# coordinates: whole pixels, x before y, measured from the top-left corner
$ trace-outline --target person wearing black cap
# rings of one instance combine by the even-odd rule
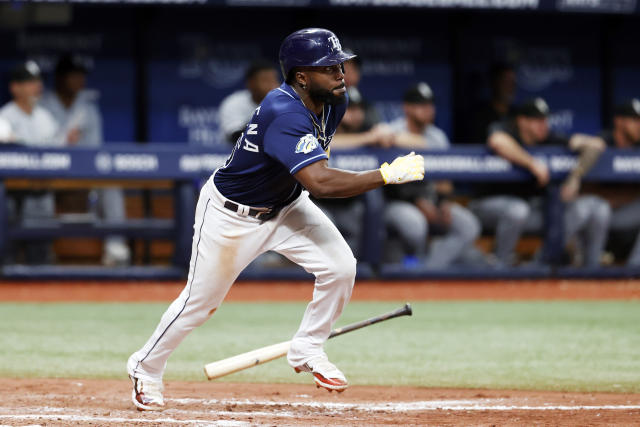
[[[62,133],[67,135],[66,141],[68,145],[75,145],[89,147],[97,147],[103,144],[103,130],[101,114],[96,102],[97,92],[85,89],[89,66],[87,60],[81,57],[72,55],[63,55],[58,61],[55,68],[55,85],[54,90],[44,94],[40,102],[54,117]],[[122,223],[126,218],[124,194],[120,188],[105,188],[98,190],[94,190],[97,194],[99,211],[108,222]],[[130,259],[130,250],[123,236],[110,236],[104,240],[102,263],[109,266],[118,265],[127,265]]]
[[[530,154],[524,147],[546,145],[564,145],[580,153],[577,164],[570,172],[561,188],[561,197],[566,204],[564,222],[566,243],[576,241],[576,248],[582,256],[582,264],[588,266],[599,266],[606,239],[611,213],[610,205],[600,197],[589,195],[578,196],[581,179],[593,165],[606,146],[601,138],[576,133],[567,139],[550,131],[548,119],[550,111],[546,102],[540,97],[525,102],[518,107],[512,120],[493,125],[487,142],[491,149],[510,162],[529,171],[537,181],[529,185],[522,183],[493,184],[484,192],[489,196],[472,202],[470,206],[485,226],[496,230],[495,251],[497,258],[507,266],[515,262],[515,247],[523,231],[540,231],[543,225],[541,189],[548,184],[550,177],[547,165]]]
[[[57,137],[58,127],[50,112],[37,104],[42,92],[42,83],[40,69],[34,61],[28,61],[17,66],[11,73],[9,79],[9,90],[12,96],[13,100],[3,106],[0,110],[0,116],[9,122],[16,142],[27,145],[42,146],[58,146],[63,145],[63,139]]]
[[[447,150],[450,146],[450,142],[446,134],[434,124],[436,113],[434,93],[428,84],[424,82],[421,82],[411,87],[404,93],[403,100],[403,106],[404,116],[397,119],[390,123],[390,127],[394,131],[396,138],[395,145],[410,148],[442,150]]]
[[[620,104],[615,107],[613,117],[613,129],[602,132],[602,136],[608,146],[622,149],[627,148],[640,148],[640,99],[634,98]]]
[[[450,180],[424,183],[412,183],[397,189],[385,188],[384,194],[387,201],[384,213],[385,226],[390,230],[389,248],[393,248],[394,240],[391,236],[397,236],[406,253],[405,264],[410,264],[420,261],[428,269],[443,269],[455,264],[476,263],[481,260],[482,255],[473,251],[473,244],[480,234],[480,223],[473,213],[463,206],[450,200],[453,190],[453,184]],[[395,134],[395,145],[423,150],[447,150],[450,146],[449,140],[445,133],[434,125],[435,115],[434,94],[427,83],[421,82],[409,88],[404,94],[403,101],[404,116],[388,124]],[[392,262],[396,260],[395,249],[389,249],[387,255]],[[427,249],[428,239],[434,235],[439,237],[432,239]]]
[[[12,96],[13,100],[3,106],[0,110],[0,118],[9,123],[13,142],[33,146],[61,146],[63,141],[58,135],[58,126],[49,111],[37,104],[42,92],[42,85],[40,69],[34,61],[27,61],[13,69],[9,78],[9,90]],[[20,194],[14,194],[10,197],[9,206],[15,205],[15,210],[18,214],[16,220],[26,223],[36,222],[52,218],[55,213],[55,201],[53,192],[33,191]],[[43,240],[28,243],[25,247],[25,254],[26,262],[30,264],[52,263],[54,259],[53,249],[50,241]]]
[[[621,256],[626,255],[626,265],[640,268],[640,216],[640,199],[637,188],[637,183],[615,183],[615,185],[602,184],[590,185],[599,193],[609,200],[613,208],[611,223],[612,248],[628,248],[626,244],[630,235],[637,234],[627,256],[622,250]],[[615,106],[613,117],[613,129],[603,131],[601,135],[609,147],[626,150],[631,149],[640,149],[640,99],[634,98]]]

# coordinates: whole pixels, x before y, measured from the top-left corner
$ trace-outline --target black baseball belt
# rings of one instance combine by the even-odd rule
[[[248,208],[228,200],[224,202],[224,207],[232,211],[244,216],[249,216],[254,217],[263,221],[266,221],[276,216],[280,209],[266,208],[253,208],[249,207],[248,211],[242,208]]]

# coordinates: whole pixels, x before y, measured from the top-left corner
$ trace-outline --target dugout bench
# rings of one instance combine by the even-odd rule
[[[107,144],[97,149],[75,147],[63,149],[39,149],[6,144],[0,147],[0,218],[0,254],[4,254],[8,241],[77,236],[103,237],[114,234],[145,239],[170,239],[176,244],[171,266],[137,266],[114,268],[95,266],[39,266],[5,265],[2,271],[3,278],[56,278],[175,279],[186,275],[191,248],[193,218],[199,185],[226,160],[229,151],[223,147],[214,149],[177,144]],[[569,267],[557,267],[564,247],[562,224],[563,206],[559,199],[559,183],[575,163],[575,156],[562,147],[547,147],[531,150],[534,155],[547,163],[551,172],[551,183],[546,190],[544,243],[543,256],[550,266],[496,270],[459,269],[442,271],[428,271],[381,264],[385,233],[382,212],[384,202],[381,189],[365,193],[365,211],[358,273],[360,278],[376,277],[397,279],[505,277],[509,278],[576,277],[637,277],[639,272],[623,268],[578,269]],[[128,219],[122,223],[64,221],[59,219],[16,227],[8,227],[5,205],[6,189],[63,189],[115,185],[126,188],[172,188],[175,215],[173,219]],[[528,173],[487,151],[486,147],[465,145],[441,152],[423,152],[427,179],[447,179],[458,182],[527,181],[533,179]],[[586,180],[617,182],[640,182],[640,152],[611,149],[604,153]],[[330,162],[335,167],[353,170],[375,169],[383,162],[404,154],[406,150],[364,148],[355,150],[333,150]],[[307,275],[300,270],[246,270],[241,277],[257,279],[298,279]]]

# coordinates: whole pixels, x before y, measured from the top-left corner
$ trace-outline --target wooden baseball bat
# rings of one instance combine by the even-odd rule
[[[291,341],[287,341],[264,347],[234,356],[205,365],[204,370],[207,377],[210,380],[222,377],[257,365],[262,364],[286,355],[290,347]],[[367,326],[397,317],[406,315],[411,316],[412,312],[411,306],[407,303],[402,307],[393,311],[368,319],[333,330],[329,337],[332,338]]]

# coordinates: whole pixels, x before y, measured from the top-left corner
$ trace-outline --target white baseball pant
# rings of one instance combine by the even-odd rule
[[[356,274],[356,261],[349,247],[335,226],[309,198],[306,191],[271,220],[262,222],[254,217],[242,216],[222,206],[226,200],[216,189],[212,176],[202,188],[196,209],[191,258],[187,284],[179,296],[167,309],[153,334],[142,348],[130,357],[127,366],[129,373],[143,379],[161,380],[169,356],[191,330],[205,322],[215,311],[242,270],[261,254],[269,250],[277,251],[316,276],[312,302],[308,304],[298,331],[293,338],[287,361],[293,367],[303,365],[312,357],[322,353],[324,342],[328,339],[332,327],[350,298]]]

